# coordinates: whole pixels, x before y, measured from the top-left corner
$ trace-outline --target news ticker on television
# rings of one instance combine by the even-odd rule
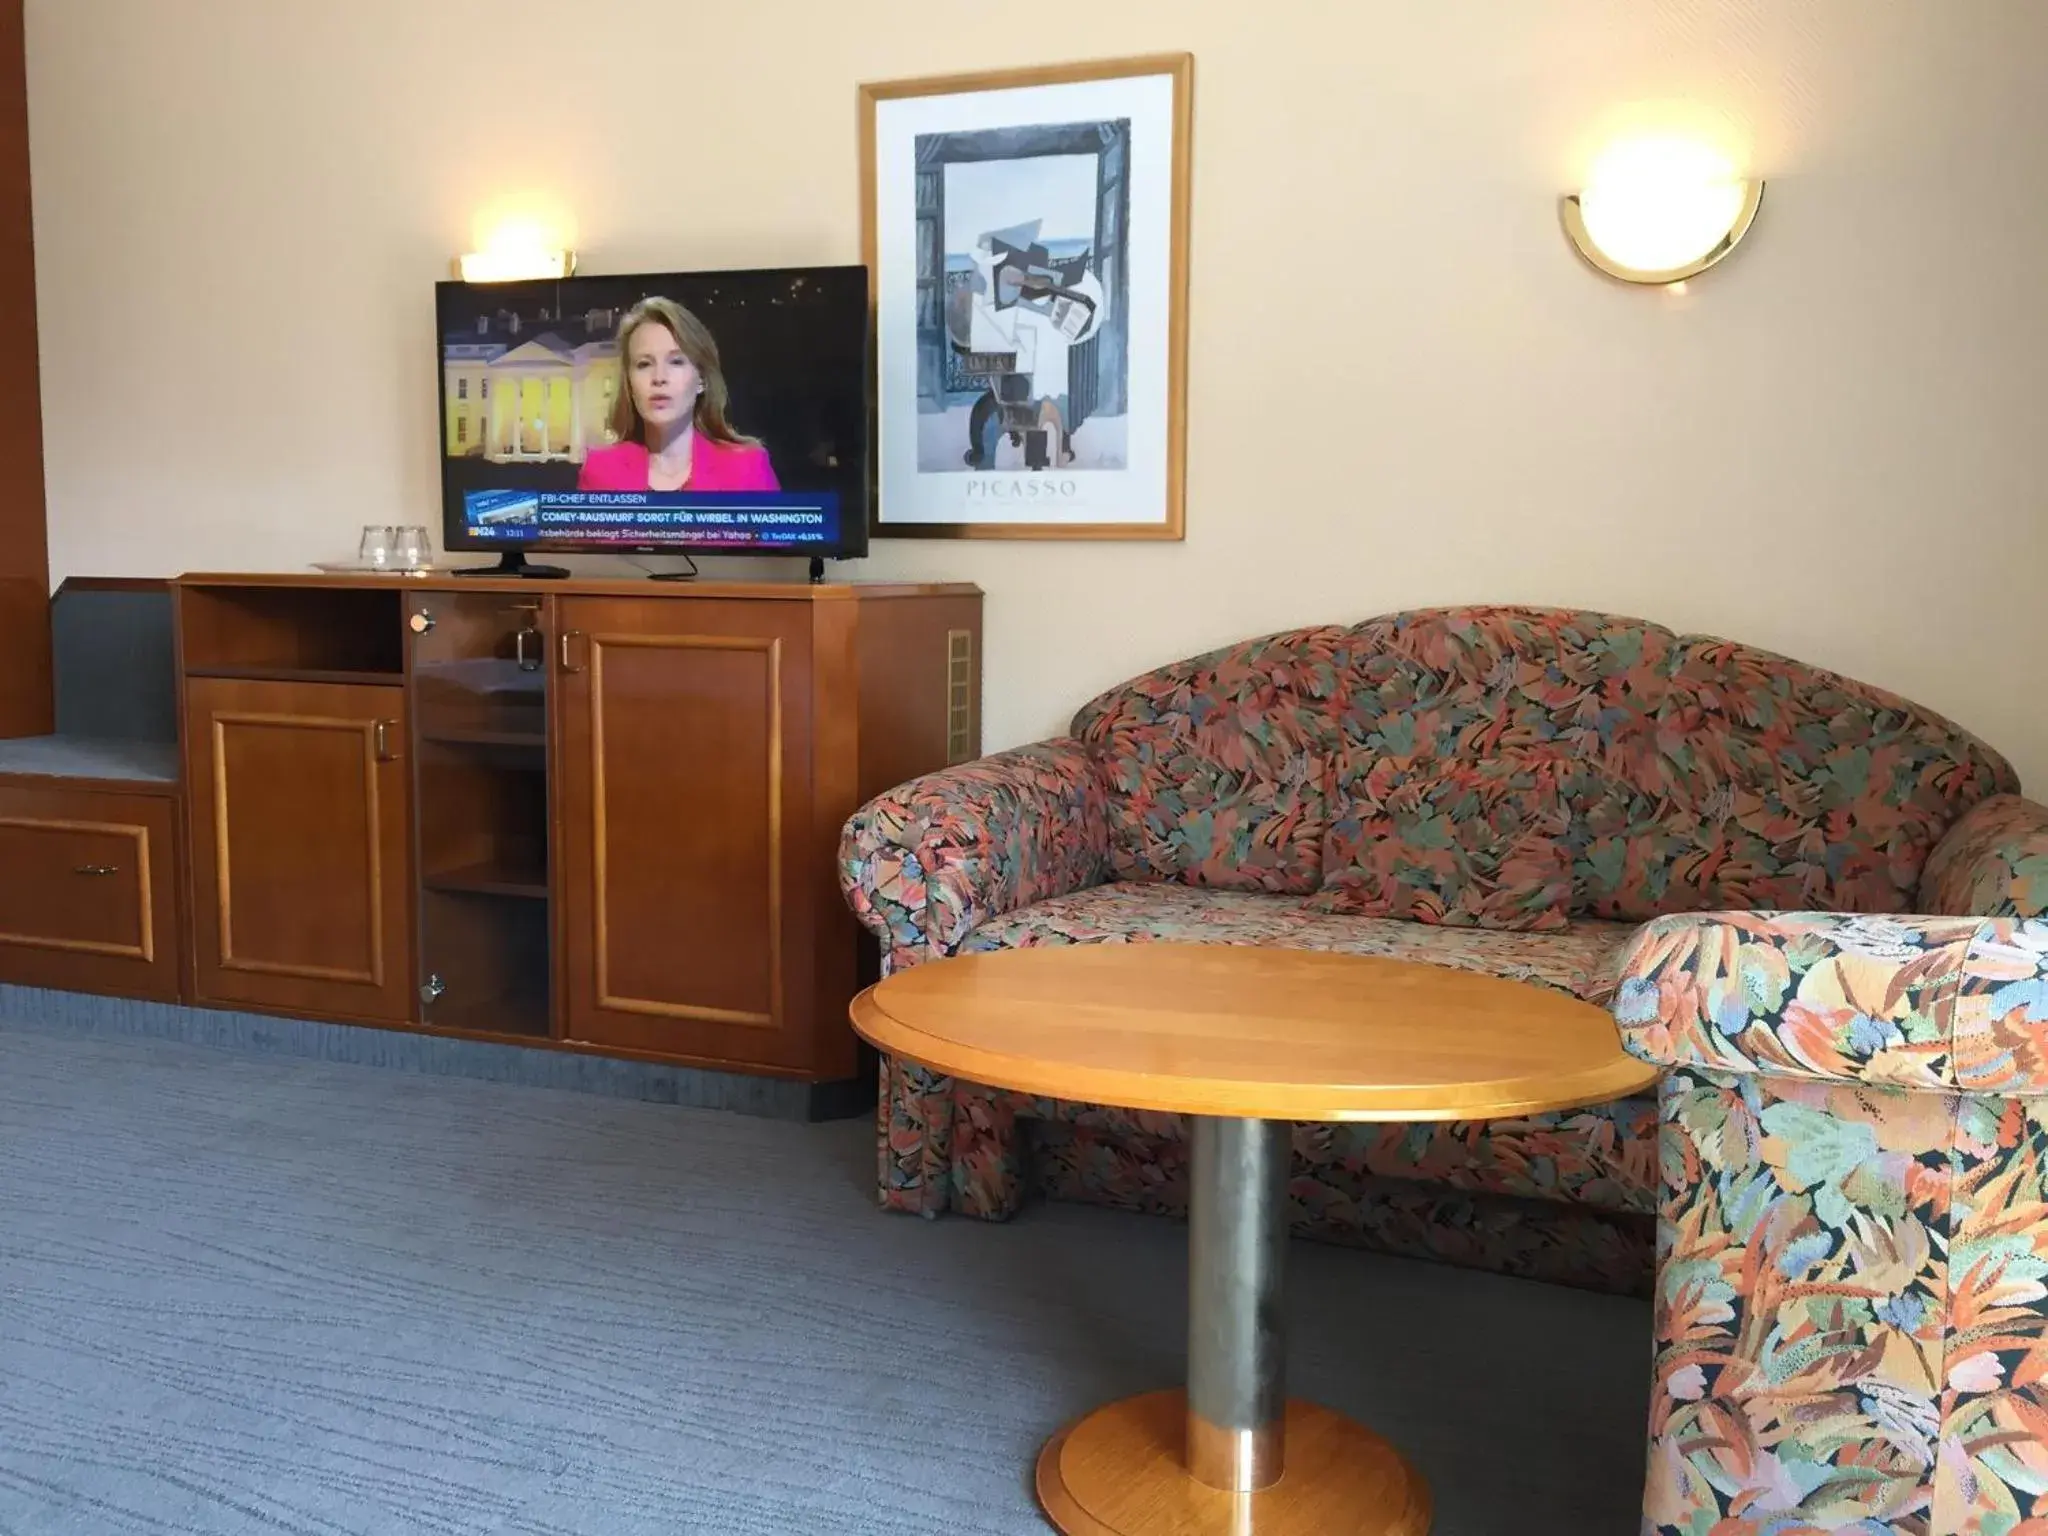
[[[837,543],[841,510],[837,493],[747,492],[743,493],[528,491],[493,490],[467,492],[464,503],[469,532],[478,539],[510,541],[570,541],[643,545],[665,543],[794,546]]]

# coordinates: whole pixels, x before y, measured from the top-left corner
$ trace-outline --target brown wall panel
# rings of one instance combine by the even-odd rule
[[[52,729],[52,706],[47,555],[23,22],[22,0],[0,0],[0,353],[8,362],[0,371],[0,736],[40,734]]]

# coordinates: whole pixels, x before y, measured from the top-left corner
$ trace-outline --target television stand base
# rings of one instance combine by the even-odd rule
[[[572,574],[566,567],[544,564],[532,564],[527,561],[523,552],[514,550],[502,553],[497,566],[457,568],[448,574],[459,577],[498,577],[536,579],[566,579]]]
[[[692,556],[686,553],[682,555],[688,568],[682,571],[648,572],[649,579],[660,582],[679,582],[697,579],[700,573],[697,564]]]
[[[825,561],[822,557],[814,556],[809,558],[808,571],[808,579],[811,584],[822,584],[825,578]]]

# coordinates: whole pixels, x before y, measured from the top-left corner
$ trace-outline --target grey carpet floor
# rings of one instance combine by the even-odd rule
[[[1028,1471],[1046,1434],[1102,1400],[1179,1381],[1184,1324],[1184,1230],[1159,1219],[1042,1205],[1008,1226],[884,1216],[873,1207],[870,1129],[860,1122],[808,1127],[554,1091],[249,1056],[199,1046],[0,1027],[0,1532],[514,1536],[818,1533],[859,1536],[1040,1532]],[[1637,1527],[1649,1313],[1643,1304],[1296,1242],[1290,1255],[1291,1387],[1380,1427],[1420,1464],[1438,1494],[1437,1536],[1627,1536]]]

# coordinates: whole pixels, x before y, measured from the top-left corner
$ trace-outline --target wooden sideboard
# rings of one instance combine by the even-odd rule
[[[830,1082],[854,1075],[857,1047],[844,1013],[873,960],[837,889],[836,848],[843,821],[866,799],[907,778],[979,752],[981,595],[973,586],[191,575],[173,583],[181,772],[175,785],[92,785],[102,810],[53,798],[38,807],[49,879],[83,910],[65,921],[122,951],[0,946],[0,978],[191,1002]],[[0,857],[10,857],[7,793],[61,795],[61,788],[0,773]],[[128,824],[145,824],[148,875],[105,851]],[[156,903],[151,985],[140,985],[136,903]],[[183,974],[160,936],[182,931]]]

